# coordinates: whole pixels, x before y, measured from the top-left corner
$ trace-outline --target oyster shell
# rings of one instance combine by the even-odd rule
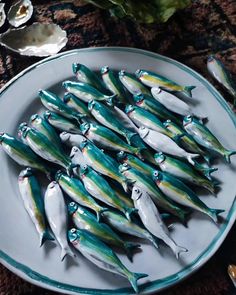
[[[5,3],[0,3],[0,27],[2,27],[4,25],[6,18],[5,10],[4,9]]]
[[[20,0],[11,6],[8,12],[7,17],[8,21],[12,26],[17,27],[27,22],[31,17],[33,13],[33,6],[30,0]]]
[[[31,56],[37,56],[41,57],[46,56],[53,55],[59,52],[66,44],[68,40],[66,31],[62,30],[58,25],[54,24],[47,24],[33,23],[32,25],[19,28],[15,29],[11,29],[4,33],[0,35],[0,44],[13,51],[18,53],[22,55]]]

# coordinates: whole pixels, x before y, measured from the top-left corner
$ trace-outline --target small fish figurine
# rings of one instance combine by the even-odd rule
[[[17,163],[22,166],[26,167],[30,167],[40,171],[49,175],[51,171],[47,165],[44,161],[44,160],[34,153],[29,146],[18,140],[14,137],[6,133],[0,133],[0,144],[5,152]]]
[[[75,168],[74,167],[73,171],[76,175],[77,176],[78,176],[76,172],[77,172],[77,168],[82,165],[87,165],[90,163],[88,162],[87,162],[83,155],[83,154],[79,148],[80,147],[74,146],[73,146],[70,153],[70,158]]]
[[[235,154],[236,154],[236,151],[231,151],[224,148],[217,138],[213,135],[211,131],[197,119],[190,115],[186,116],[183,120],[183,124],[184,128],[188,134],[190,134],[198,144],[204,147],[209,150],[217,153],[224,157],[227,162],[230,163],[230,157]]]
[[[199,156],[198,154],[194,154],[186,152],[186,151],[178,146],[172,139],[165,135],[159,132],[149,129],[145,127],[140,127],[139,130],[139,134],[140,136],[144,141],[146,143],[156,151],[165,153],[181,158],[185,158],[190,163],[194,166],[194,159]]]
[[[136,212],[137,211],[133,208],[127,206],[125,202],[124,202],[117,196],[108,183],[103,177],[91,168],[86,165],[80,167],[80,177],[84,185],[86,190],[95,198],[104,203],[112,207],[117,209],[123,213],[126,217],[126,218],[130,220],[132,214]]]
[[[119,73],[119,78],[124,87],[133,95],[140,94],[150,95],[150,91],[133,75],[124,71],[125,70],[121,70]]]
[[[176,177],[185,182],[206,188],[210,193],[214,194],[215,192],[215,188],[214,184],[210,180],[203,176],[190,165],[187,163],[173,157],[166,155],[161,152],[154,155],[156,161],[159,167],[162,171],[170,174]]]
[[[172,176],[168,174],[165,174],[159,171],[153,171],[153,179],[158,188],[162,191],[165,195],[181,205],[194,209],[207,215],[216,223],[218,222],[218,215],[224,212],[224,210],[218,209],[213,209],[206,206],[190,188],[177,178]]]
[[[164,121],[168,119],[169,119],[176,123],[177,124],[181,124],[182,122],[180,118],[177,117],[179,116],[174,114],[170,111],[162,104],[151,96],[150,95],[138,94],[133,96],[133,99],[136,105],[137,106],[146,110],[152,113],[157,116],[160,120]]]
[[[38,182],[31,168],[27,168],[20,172],[18,179],[18,184],[21,196],[26,210],[34,224],[40,238],[40,248],[46,240],[54,240],[54,239],[47,228],[46,223],[45,211],[44,206],[43,200],[40,187]]]
[[[70,133],[65,131],[59,134],[61,141],[70,147],[76,146],[79,147],[83,140],[87,140],[86,139],[83,135]]]
[[[65,131],[76,134],[81,134],[81,132],[78,124],[65,118],[61,116],[56,113],[50,111],[46,111],[43,116],[46,121],[55,128],[61,131]]]
[[[146,191],[142,190],[136,186],[134,186],[132,192],[132,198],[134,202],[135,208],[138,209],[138,213],[144,225],[147,229],[151,233],[158,238],[162,240],[171,248],[177,259],[178,259],[181,252],[187,252],[187,249],[183,247],[177,245],[173,239],[170,236],[168,229],[161,219],[161,216],[157,208],[151,198]]]
[[[130,271],[124,266],[120,260],[112,250],[112,249],[103,242],[93,235],[81,230],[71,229],[68,233],[69,240],[77,250],[81,252],[85,257],[100,268],[110,272],[115,273],[122,276],[127,278],[130,282],[135,292],[138,293],[137,280],[148,276],[146,274],[134,273]]]
[[[137,78],[145,85],[152,88],[153,87],[158,87],[165,90],[173,92],[181,92],[187,97],[192,97],[191,91],[195,88],[197,87],[193,86],[184,86],[180,85],[169,79],[156,73],[150,71],[139,69],[135,72]]]
[[[68,244],[67,237],[67,211],[65,202],[63,194],[58,184],[54,181],[48,185],[45,194],[44,202],[46,215],[51,229],[54,234],[56,239],[61,247],[61,260],[65,260],[64,259],[66,255],[73,257],[75,256]]]
[[[129,193],[125,192],[121,185],[120,185],[115,181],[110,180],[109,182],[109,186],[110,185],[112,189],[119,198],[121,200],[126,204],[126,206],[131,208],[133,207],[133,203],[130,197]]]
[[[139,127],[144,126],[150,129],[157,131],[170,137],[172,137],[173,136],[172,132],[171,132],[163,126],[162,122],[154,115],[148,111],[139,107],[131,105],[127,105],[125,111],[129,118]]]
[[[151,177],[144,174],[138,170],[134,168],[132,168],[128,165],[125,162],[122,166],[121,164],[119,168],[121,172],[121,173],[125,175],[125,177],[131,180],[133,185],[138,186],[143,190],[148,192],[157,206],[159,206],[165,210],[171,213],[175,216],[179,218],[182,222],[185,222],[187,212],[181,208],[180,208],[178,204],[167,197],[160,191],[153,181]]]
[[[129,242],[126,242],[119,237],[106,223],[98,222],[96,218],[91,212],[75,203],[76,202],[71,202],[68,206],[69,213],[72,217],[73,222],[78,229],[85,230],[90,233],[94,235],[108,245],[118,247],[126,252],[128,258],[132,261],[133,251],[134,250],[140,247],[140,245]]]
[[[64,94],[63,101],[68,107],[69,107],[75,111],[79,113],[84,114],[89,117],[91,116],[90,111],[89,113],[87,105],[83,102],[83,101],[79,99],[74,95],[71,93],[67,92]]]
[[[123,86],[119,79],[117,78],[115,74],[108,66],[104,66],[103,68],[102,66],[100,73],[101,71],[102,78],[105,85],[108,90],[115,95],[116,95],[116,99],[118,99],[119,103],[126,104],[127,102],[127,95],[124,90]]]
[[[88,84],[97,89],[103,93],[107,93],[107,90],[102,82],[98,77],[97,74],[84,65],[79,63],[73,63],[72,66],[73,73],[74,73],[78,81]]]
[[[115,97],[115,95],[108,95],[101,92],[97,89],[90,85],[82,82],[64,81],[62,84],[62,85],[66,90],[67,92],[71,93],[77,97],[78,98],[87,103],[92,100],[103,101],[107,100],[112,97]]]
[[[140,148],[136,148],[131,146],[126,143],[115,133],[109,129],[103,126],[96,124],[83,123],[80,126],[81,131],[84,136],[91,141],[96,145],[101,148],[108,150],[115,151],[125,151],[132,154],[140,155]]]
[[[234,106],[236,103],[236,85],[235,80],[234,82],[232,76],[230,73],[225,67],[221,61],[214,56],[213,57],[212,55],[208,57],[207,63],[207,67],[209,72],[220,84],[224,86],[233,97],[234,99]]]
[[[154,247],[158,248],[158,242],[155,236],[154,236],[147,230],[138,225],[132,221],[128,220],[122,215],[114,211],[110,210],[103,212],[102,217],[105,221],[108,224],[117,231],[126,234],[143,239],[146,239],[150,241],[154,246]]]

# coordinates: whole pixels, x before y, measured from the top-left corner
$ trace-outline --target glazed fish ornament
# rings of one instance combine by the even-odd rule
[[[126,203],[125,203],[117,196],[108,183],[103,177],[91,168],[86,165],[80,167],[80,177],[87,191],[95,198],[104,203],[121,211],[127,218],[128,219],[130,219],[130,215],[137,211],[133,208],[127,207]]]
[[[64,192],[69,195],[72,200],[85,207],[87,207],[91,209],[96,212],[98,222],[100,219],[101,213],[107,209],[99,205],[89,194],[84,187],[80,180],[76,178],[70,177],[61,171],[58,171],[55,177],[56,180]]]
[[[46,225],[45,213],[43,199],[41,194],[41,190],[38,182],[31,168],[27,168],[21,172],[18,178],[18,183],[21,196],[26,210],[34,224],[40,238],[40,246],[42,246],[46,240],[54,240],[47,228]]]
[[[89,113],[87,105],[83,102],[83,101],[79,99],[74,95],[71,93],[68,92],[64,94],[63,101],[67,106],[71,108],[75,111],[79,113],[84,114],[89,117],[91,116],[90,111]]]
[[[112,95],[110,96],[101,92],[92,86],[88,84],[81,82],[66,81],[62,83],[62,85],[66,90],[67,91],[75,95],[75,96],[83,101],[88,103],[91,100],[95,100],[102,101],[107,100],[112,97],[114,97],[114,95]]]
[[[87,165],[88,163],[84,157],[83,154],[79,148],[80,147],[74,146],[73,146],[70,153],[70,157],[73,165],[76,166]],[[77,171],[76,167],[72,170],[75,172]],[[76,174],[77,176],[77,173]]]
[[[184,93],[187,97],[192,97],[191,91],[196,87],[194,86],[184,86],[180,85],[169,79],[156,73],[150,71],[142,70],[138,69],[135,74],[137,78],[145,85],[152,88],[153,87],[159,87],[166,90],[173,92],[180,92]]]
[[[114,246],[124,250],[127,254],[128,257],[132,262],[133,250],[140,247],[140,245],[128,242],[123,241],[107,224],[103,223],[99,223],[94,215],[89,211],[73,202],[68,205],[68,210],[72,217],[73,222],[78,229],[84,230],[94,235],[108,245]]]
[[[65,131],[61,133],[60,134],[60,138],[62,142],[71,147],[75,146],[79,147],[83,140],[87,140],[86,139],[83,135],[70,133]]]
[[[132,94],[134,95],[142,93],[143,94],[149,95],[150,93],[148,89],[141,83],[139,82],[135,76],[131,74],[126,72],[123,70],[122,69],[119,73],[119,78],[124,87]]]
[[[39,92],[39,96],[43,105],[48,109],[65,117],[69,119],[73,119],[80,123],[81,119],[86,115],[80,114],[69,107],[56,95],[53,93],[49,91],[44,90],[40,90]]]
[[[218,215],[223,212],[224,212],[224,210],[218,209],[214,209],[207,207],[189,187],[175,177],[172,176],[158,171],[153,172],[153,179],[158,188],[167,196],[173,200],[174,201],[180,204],[191,208],[201,212],[207,215],[216,223],[217,223],[218,219]]]
[[[122,84],[115,74],[112,70],[110,70],[108,66],[105,66],[101,68],[101,73],[103,81],[106,86],[107,89],[112,93],[116,95],[116,100],[117,98],[119,102],[125,104],[127,103],[127,99],[126,98],[127,96],[125,92]]]
[[[88,84],[97,89],[103,93],[107,93],[107,90],[100,79],[98,78],[97,74],[84,65],[79,63],[73,63],[72,66],[73,73],[75,74],[78,81]]]
[[[100,268],[110,272],[115,273],[122,276],[127,278],[130,282],[135,292],[138,293],[137,279],[138,280],[147,276],[146,274],[134,273],[128,270],[122,263],[110,247],[109,247],[103,242],[93,235],[81,230],[71,229],[68,234],[69,240],[77,250],[81,252],[83,256],[89,260]]]
[[[236,151],[230,151],[223,147],[221,143],[218,140],[211,132],[207,127],[203,125],[200,121],[192,116],[188,115],[190,116],[185,117],[183,121],[183,123],[184,127],[188,134],[190,134],[198,144],[206,148],[211,151],[213,151],[221,155],[225,158],[228,163],[230,163],[230,156],[236,154]]]
[[[61,260],[63,260],[67,254],[72,257],[75,256],[68,244],[67,237],[67,211],[65,202],[63,194],[58,184],[54,181],[48,185],[46,192],[44,200],[46,216],[52,231],[61,248]]]
[[[136,169],[145,174],[149,176],[152,176],[153,171],[155,170],[153,167],[146,163],[134,156],[126,153],[122,151],[118,153],[117,156],[118,161],[123,164],[126,163],[131,167]]]
[[[130,179],[132,181],[133,185],[138,186],[143,190],[148,192],[148,193],[152,198],[156,205],[160,207],[178,217],[181,221],[185,222],[186,211],[179,207],[177,203],[174,202],[163,194],[158,188],[153,181],[151,177],[146,175],[142,173],[138,170],[134,168],[132,168],[128,165],[126,163],[122,165],[119,168],[122,174],[124,174],[126,178]]]
[[[126,113],[133,122],[139,127],[144,126],[150,129],[157,131],[170,137],[174,136],[173,135],[172,132],[171,132],[163,126],[162,122],[154,115],[146,110],[136,106],[128,105],[125,110]]]
[[[30,167],[50,175],[50,170],[42,159],[32,151],[30,147],[22,142],[11,136],[6,133],[0,133],[0,144],[5,152],[17,163],[22,166],[26,167]]]
[[[108,224],[117,231],[126,234],[143,239],[147,239],[148,240],[157,248],[158,248],[158,242],[156,238],[147,230],[143,228],[135,223],[129,220],[128,220],[122,215],[114,211],[110,210],[103,212],[102,217],[105,221]]]
[[[175,255],[177,259],[178,259],[181,252],[187,252],[186,248],[178,246],[173,239],[169,235],[168,229],[162,220],[159,212],[151,198],[147,192],[143,191],[136,186],[134,186],[132,192],[132,198],[134,202],[135,208],[138,209],[138,213],[144,225],[149,231],[151,233],[158,238],[162,240],[171,248]]]
[[[233,80],[232,76],[225,67],[220,60],[213,56],[209,56],[208,60],[207,61],[207,67],[210,74],[222,85],[227,89],[230,94],[234,97],[234,98],[236,102],[236,85],[234,81]]]
[[[138,94],[133,96],[134,101],[136,105],[137,106],[150,112],[157,116],[160,120],[164,121],[168,119],[169,119],[178,124],[182,123],[181,120],[170,111],[166,108],[160,102],[156,100],[152,97],[148,95],[140,94]]]
[[[77,134],[81,134],[81,132],[78,124],[75,123],[53,112],[47,111],[43,115],[45,119],[46,120],[55,128],[61,131],[64,131]]]
[[[197,154],[188,153],[177,145],[172,139],[165,135],[159,132],[149,129],[145,127],[140,127],[139,130],[139,134],[142,139],[151,147],[156,151],[166,153],[180,158],[184,158],[188,160],[193,166],[194,164],[194,158],[199,157],[199,155]]]
[[[48,123],[49,122],[37,114],[35,114],[31,116],[30,121],[31,126],[36,129],[47,137],[49,141],[50,141],[54,144],[62,151],[63,151],[63,149],[61,141],[57,133],[53,127]]]
[[[140,149],[138,148],[133,147],[124,142],[118,135],[109,129],[103,126],[96,124],[95,124],[84,123],[80,125],[81,133],[85,136],[96,145],[101,148],[108,150],[115,151],[125,151],[132,154],[140,155]]]
[[[202,187],[206,188],[207,190],[213,194],[214,194],[215,189],[214,184],[205,177],[204,177],[197,172],[192,166],[185,162],[179,160],[173,157],[171,157],[160,152],[160,153],[155,154],[155,159],[160,169],[164,172],[166,172],[180,179],[185,182],[189,183]]]

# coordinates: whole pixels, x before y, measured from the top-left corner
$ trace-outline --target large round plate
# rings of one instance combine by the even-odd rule
[[[62,93],[61,81],[72,77],[71,63],[80,62],[98,71],[103,65],[107,65],[116,70],[125,69],[133,73],[137,68],[142,68],[155,71],[172,79],[180,84],[197,86],[193,93],[194,108],[198,114],[207,115],[209,119],[208,126],[227,148],[236,150],[236,120],[234,114],[219,93],[200,75],[184,65],[166,57],[142,50],[127,48],[90,48],[67,52],[46,59],[30,67],[15,77],[1,90],[0,105],[0,130],[14,134],[19,123],[28,119],[31,114],[38,111],[41,107],[37,95],[38,90],[51,88],[58,93]],[[79,253],[76,262],[70,259],[60,262],[60,248],[49,243],[45,247],[39,248],[39,242],[37,234],[22,204],[17,187],[17,176],[20,170],[4,153],[0,152],[1,173],[0,182],[1,191],[0,200],[0,257],[1,263],[21,277],[37,285],[64,293],[75,294],[134,294],[126,280],[118,276],[106,272],[99,269],[86,260]],[[216,197],[208,195],[200,196],[209,207],[226,209],[223,215],[224,221],[218,226],[202,214],[194,213],[186,228],[180,224],[176,224],[171,234],[176,242],[189,249],[188,253],[182,255],[181,259],[177,261],[168,248],[162,246],[159,252],[150,243],[142,244],[142,251],[134,256],[134,262],[130,263],[125,256],[120,256],[126,266],[133,271],[147,273],[149,277],[140,281],[140,292],[145,295],[171,286],[184,279],[202,266],[216,251],[222,243],[235,220],[236,214],[235,194],[236,190],[235,172],[236,166],[236,157],[232,157],[232,164],[228,165],[219,160],[216,165],[220,170],[214,175],[222,181],[221,190]]]

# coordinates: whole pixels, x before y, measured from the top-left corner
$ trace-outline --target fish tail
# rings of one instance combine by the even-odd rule
[[[131,216],[133,213],[137,213],[138,210],[135,208],[127,208],[125,211],[125,215],[128,220],[131,221]]]
[[[133,258],[133,253],[136,249],[140,248],[141,245],[129,242],[125,242],[127,243],[124,243],[125,251],[126,249],[127,256],[131,262],[133,261],[132,256]]]
[[[127,277],[128,277],[128,279],[130,282],[135,292],[137,293],[139,292],[137,282],[139,279],[147,277],[149,275],[142,273],[134,273],[130,272]]]
[[[187,220],[186,222],[188,215],[189,217],[190,211],[187,211],[180,209],[177,211],[176,210],[175,216],[179,218],[179,219],[182,223],[183,224],[186,226],[187,226]]]
[[[204,154],[203,156],[204,160],[208,163],[206,164],[210,164],[210,162],[212,158],[209,154]]]
[[[158,240],[159,239],[154,236],[150,234],[149,238],[148,236],[149,241],[151,241],[151,242],[154,246],[154,247],[158,249],[159,247]]]
[[[179,246],[176,244],[175,243],[173,247],[172,245],[172,249],[177,259],[179,259],[179,257],[180,253],[184,252],[188,252],[188,250],[186,248]]]
[[[188,162],[193,165],[195,165],[195,161],[192,159],[194,159],[200,156],[199,154],[192,154],[188,153],[187,158]]]
[[[188,96],[192,97],[192,93],[191,93],[194,88],[195,90],[196,86],[186,86],[184,87],[184,91]]]
[[[219,222],[218,221],[218,215],[224,212],[226,210],[220,209],[209,209],[209,213],[208,215],[212,218],[215,223]]]
[[[51,240],[51,241],[55,240],[51,233],[48,231],[44,231],[40,236],[40,247],[46,242],[44,241]]]
[[[203,187],[207,189],[208,191],[214,195],[215,195],[215,187],[214,183],[215,182],[211,183],[207,181],[204,181],[201,183]]]
[[[230,161],[230,157],[235,154],[236,154],[236,151],[225,151],[224,153],[224,157],[228,163],[232,162]]]
[[[73,257],[75,257],[75,255],[72,251],[69,246],[66,246],[62,248],[61,253],[61,261],[63,261],[66,255]]]
[[[107,208],[102,208],[100,209],[96,212],[97,216],[97,221],[100,222],[103,212],[108,211],[110,210]]]

